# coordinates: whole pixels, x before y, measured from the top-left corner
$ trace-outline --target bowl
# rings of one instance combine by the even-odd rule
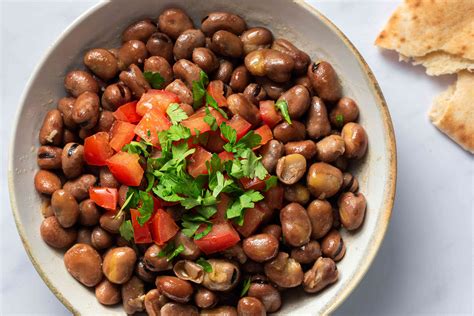
[[[40,237],[39,228],[42,220],[41,209],[41,198],[34,188],[33,180],[36,169],[36,149],[39,145],[37,136],[45,113],[56,106],[58,100],[66,95],[63,85],[63,79],[67,71],[82,66],[82,56],[87,49],[98,47],[115,47],[119,45],[121,30],[138,18],[155,17],[165,8],[174,6],[185,9],[197,23],[210,11],[228,10],[245,17],[249,25],[262,25],[270,28],[277,37],[287,38],[309,54],[314,59],[325,59],[332,63],[342,82],[344,94],[354,98],[360,106],[360,122],[365,128],[369,137],[369,147],[366,157],[351,169],[360,181],[360,189],[367,197],[367,213],[363,226],[355,233],[342,232],[347,248],[346,256],[338,265],[340,280],[317,295],[305,294],[297,290],[287,291],[280,314],[325,314],[333,312],[358,284],[368,269],[380,246],[388,226],[395,195],[396,171],[396,153],[394,133],[388,109],[374,75],[357,50],[335,25],[304,1],[270,0],[246,1],[150,0],[135,1],[117,0],[100,3],[81,16],[66,30],[49,50],[37,67],[25,89],[17,115],[11,148],[8,174],[11,204],[18,231],[32,263],[44,281],[61,302],[74,314],[124,314],[121,306],[107,307],[101,305],[96,301],[93,291],[76,282],[67,272],[63,263],[63,253],[47,246]]]

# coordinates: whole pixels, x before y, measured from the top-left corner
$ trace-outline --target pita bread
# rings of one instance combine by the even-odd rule
[[[470,71],[474,71],[474,61],[469,59],[461,58],[450,54],[438,52],[433,52],[421,57],[414,57],[412,61],[413,65],[423,65],[426,69],[426,73],[431,76],[437,76],[445,74],[454,74],[464,69]]]
[[[466,71],[461,71],[458,75],[457,82],[436,98],[429,114],[431,120],[434,125],[444,133],[460,145],[466,150],[474,154],[474,74]]]

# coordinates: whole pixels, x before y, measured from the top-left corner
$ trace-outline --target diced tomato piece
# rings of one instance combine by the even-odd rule
[[[151,230],[154,242],[159,245],[163,245],[175,235],[179,230],[179,228],[169,213],[166,212],[162,209],[158,209],[154,215],[151,220]]]
[[[235,224],[234,225],[239,233],[244,237],[248,237],[254,233],[262,222],[265,217],[265,213],[261,210],[259,208],[255,207],[256,208],[250,208],[245,210],[244,217],[244,221],[242,226]]]
[[[283,207],[284,189],[282,186],[277,184],[277,185],[267,190],[264,194],[265,199],[264,200],[270,208],[276,210],[276,209],[280,209]]]
[[[190,175],[195,178],[200,175],[208,174],[208,171],[206,165],[206,161],[210,161],[212,154],[200,146],[197,146],[195,152],[189,157],[188,162],[187,170]]]
[[[256,208],[263,213],[262,223],[264,223],[268,221],[272,218],[274,213],[274,209],[270,208],[266,201],[260,201],[255,204],[255,208]]]
[[[239,235],[228,221],[213,224],[211,231],[205,236],[200,239],[193,241],[205,254],[209,254],[217,252],[222,251],[231,247],[238,243],[240,239]],[[205,229],[205,224],[196,232],[198,233]]]
[[[166,208],[165,207],[173,206],[179,204],[179,202],[169,202],[157,197],[150,193],[151,197],[152,196],[154,204],[154,209],[155,213],[158,209]]]
[[[110,146],[116,151],[120,151],[124,146],[132,141],[135,136],[134,130],[136,125],[123,121],[115,121],[111,129],[110,135],[111,139],[110,142]]]
[[[146,113],[138,124],[135,129],[135,133],[141,138],[155,146],[159,146],[158,133],[165,130],[169,129],[171,123],[164,113],[158,111],[152,110]]]
[[[209,135],[205,148],[209,151],[213,153],[219,153],[223,151],[223,146],[227,143],[221,137],[220,132],[218,131],[210,131],[206,133]]]
[[[198,130],[200,134],[204,133],[211,130],[210,125],[203,120],[206,115],[206,109],[203,107],[198,110],[192,115],[187,119],[181,122],[182,125],[190,129],[192,135],[196,135],[196,130]],[[216,120],[217,125],[220,126],[222,123],[227,121],[218,111],[212,108],[209,108],[210,113]]]
[[[138,222],[137,218],[140,216],[140,212],[136,209],[130,209],[131,219],[132,224],[134,232],[134,240],[136,244],[149,243],[153,242],[148,222],[141,226]]]
[[[215,80],[213,81],[212,81],[208,84],[207,91],[211,97],[212,96],[215,99],[219,107],[226,107],[227,105],[227,101],[225,96],[224,95],[224,83],[220,80]]]
[[[226,221],[226,212],[228,208],[231,201],[229,196],[225,193],[221,193],[219,196],[220,201],[217,205],[217,212],[212,218],[215,223],[223,222]]]
[[[252,125],[238,114],[236,114],[231,118],[227,124],[235,130],[236,130],[237,140],[238,140],[242,137],[251,129]],[[227,141],[223,135],[221,137]]]
[[[261,141],[259,146],[256,147],[258,147],[264,145],[273,138],[273,135],[271,130],[269,126],[267,125],[262,125],[262,126],[255,130],[255,134],[257,134],[261,136]]]
[[[251,178],[244,177],[239,180],[245,190],[254,190],[261,191],[265,189],[266,185],[265,180],[260,180],[259,178],[255,178],[251,179]]]
[[[151,109],[153,109],[165,113],[170,103],[180,103],[179,97],[175,94],[169,91],[163,90],[156,90],[152,89],[143,94],[138,102],[136,110],[139,115],[143,116]]]
[[[260,101],[259,106],[260,113],[261,117],[265,124],[272,128],[277,124],[283,119],[281,115],[277,110],[275,106],[275,102],[271,100],[266,100],[264,101]]]
[[[90,187],[89,190],[89,196],[92,201],[99,206],[108,210],[115,210],[116,208],[118,197],[118,192],[116,188],[98,187]]]
[[[84,157],[87,164],[97,166],[102,166],[106,165],[106,160],[114,154],[113,150],[109,143],[109,134],[106,132],[100,132],[88,137],[84,141]]]
[[[137,123],[141,120],[141,116],[136,112],[137,101],[133,101],[120,106],[113,114],[113,115],[117,120],[132,123]]]
[[[143,177],[144,171],[139,163],[139,155],[126,152],[118,152],[107,160],[107,165],[114,176],[119,182],[125,185],[132,186],[139,186]]]
[[[223,162],[230,161],[228,160],[233,160],[234,158],[234,154],[226,151],[224,151],[220,153],[219,152],[218,156],[221,160]]]

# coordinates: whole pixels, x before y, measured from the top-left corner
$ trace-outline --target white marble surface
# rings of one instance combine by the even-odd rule
[[[424,75],[422,68],[399,63],[394,53],[381,52],[372,45],[375,37],[399,1],[354,1],[310,1],[318,9],[340,27],[361,52],[376,75],[390,108],[397,138],[398,154],[398,190],[391,223],[384,244],[364,280],[336,313],[342,315],[389,315],[445,314],[470,315],[474,313],[473,242],[474,158],[458,147],[429,123],[427,114],[432,98],[453,81],[453,77],[431,78]],[[0,314],[47,314],[68,315],[67,311],[43,283],[26,256],[15,228],[8,200],[6,168],[10,133],[19,98],[32,71],[42,55],[64,28],[97,1],[26,1],[0,0],[1,113],[0,117],[1,177],[1,234],[0,263],[1,269]]]

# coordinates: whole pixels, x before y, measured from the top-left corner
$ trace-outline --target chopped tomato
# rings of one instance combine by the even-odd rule
[[[153,217],[152,217],[150,225],[151,225],[151,230],[154,242],[159,245],[163,245],[175,235],[179,230],[179,228],[169,213],[166,212],[162,209],[158,209]]]
[[[180,103],[179,97],[175,94],[169,91],[163,90],[156,90],[152,89],[143,94],[138,102],[136,110],[139,115],[143,116],[151,109],[153,109],[165,113],[170,103]]]
[[[226,221],[226,212],[228,208],[231,201],[229,196],[225,193],[221,193],[219,196],[220,201],[217,205],[217,213],[212,217],[215,223],[216,222],[217,223]]]
[[[254,208],[250,208],[245,210],[244,217],[244,221],[242,226],[235,224],[234,225],[239,233],[244,237],[248,237],[254,233],[262,222],[265,217],[265,213],[258,208],[256,207]]]
[[[206,115],[205,108],[201,108],[192,115],[187,119],[180,122],[180,124],[190,129],[192,135],[196,135],[196,129],[201,134],[207,132],[211,130],[210,125],[203,120]],[[224,122],[227,120],[216,110],[210,107],[210,113],[216,120],[217,125],[220,126],[222,122]]]
[[[220,153],[219,152],[218,156],[221,160],[223,162],[230,161],[228,160],[233,160],[234,158],[234,154],[226,151],[224,151]]]
[[[266,143],[272,139],[273,139],[273,135],[271,130],[269,126],[267,125],[262,125],[262,126],[255,130],[255,134],[257,134],[261,136],[261,141],[259,146],[265,145]]]
[[[215,153],[219,153],[223,151],[223,147],[226,143],[221,137],[220,132],[218,131],[210,131],[206,133],[209,135],[208,138],[205,148],[209,151]]]
[[[139,155],[126,152],[118,152],[107,160],[107,165],[114,176],[119,182],[125,185],[132,186],[139,186],[143,177],[144,171],[139,163]]]
[[[84,157],[87,164],[97,166],[102,166],[106,165],[106,160],[114,154],[113,150],[109,143],[109,134],[106,132],[99,132],[84,139]]]
[[[220,80],[216,80],[212,81],[208,84],[207,91],[211,97],[212,96],[215,99],[219,107],[226,107],[227,105],[227,101],[225,96],[224,95],[225,88],[224,83]]]
[[[204,175],[209,173],[208,172],[206,165],[206,161],[210,161],[212,154],[200,146],[197,146],[195,152],[189,157],[188,162],[187,170],[190,175],[195,178],[200,175]]]
[[[116,188],[98,187],[90,187],[89,190],[89,196],[92,201],[99,206],[108,210],[115,210],[116,208],[118,197],[118,192]]]
[[[115,151],[121,151],[123,146],[131,142],[135,136],[134,130],[136,125],[123,121],[115,121],[111,129],[110,136],[111,136],[110,145]]]
[[[158,133],[165,130],[169,129],[171,123],[164,113],[158,111],[152,110],[146,113],[138,124],[135,129],[135,133],[141,138],[155,146],[159,146]]]
[[[150,193],[151,197],[152,196],[154,204],[153,203],[155,213],[158,209],[166,207],[173,206],[179,204],[179,202],[169,202],[155,196]]]
[[[235,130],[236,130],[237,140],[238,140],[242,137],[251,129],[252,125],[238,114],[236,114],[231,118],[227,124]],[[223,135],[222,138],[226,140]]]
[[[120,106],[113,114],[113,115],[117,120],[132,123],[137,123],[141,120],[141,116],[136,112],[137,101],[133,101]]]
[[[255,178],[251,179],[251,178],[244,177],[239,180],[245,190],[255,190],[260,191],[265,189],[266,185],[265,180],[260,180],[259,178]]]
[[[260,113],[261,117],[265,124],[272,128],[277,124],[283,119],[281,115],[277,110],[275,106],[275,102],[271,100],[267,100],[263,101],[260,101],[259,106]]]
[[[153,242],[151,235],[150,229],[147,221],[143,226],[140,225],[137,219],[140,215],[140,212],[136,209],[130,209],[131,219],[132,224],[134,232],[134,240],[136,244],[149,243]]]
[[[233,246],[239,242],[240,238],[238,234],[229,222],[222,222],[213,224],[211,231],[205,236],[200,239],[193,241],[205,254],[209,254],[217,252],[222,251]],[[198,233],[205,229],[205,224],[196,232]]]
[[[267,190],[264,194],[265,198],[264,200],[270,208],[275,210],[277,209],[281,209],[283,205],[284,189],[282,186],[278,185],[275,186]]]

